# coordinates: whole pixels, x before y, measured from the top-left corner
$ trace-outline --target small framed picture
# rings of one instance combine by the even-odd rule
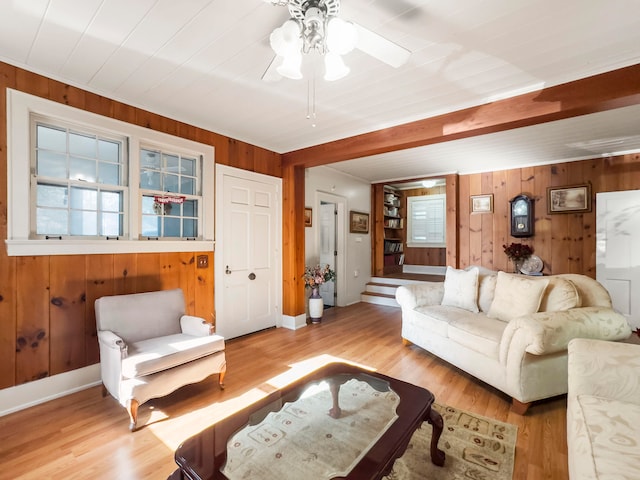
[[[470,196],[470,209],[472,214],[481,213],[489,213],[493,212],[493,194],[484,194],[482,195],[474,195]]]
[[[369,214],[355,211],[350,211],[350,233],[369,233]]]
[[[309,207],[305,207],[304,214],[304,223],[305,227],[312,227],[312,208]]]
[[[582,184],[563,187],[547,187],[547,208],[548,214],[567,213],[575,213],[590,212],[592,208],[591,201],[591,184]]]

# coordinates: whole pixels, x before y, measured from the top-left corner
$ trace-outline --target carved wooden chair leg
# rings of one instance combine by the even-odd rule
[[[531,406],[532,402],[524,403],[519,401],[514,398],[512,400],[512,406],[511,410],[515,413],[519,415],[524,415],[527,411],[530,406]]]
[[[128,407],[127,409],[130,417],[130,421],[129,430],[133,432],[137,427],[137,421],[139,402],[135,399],[130,399],[128,403]]]
[[[224,379],[226,372],[226,364],[225,364],[219,374],[219,386],[221,390],[224,390],[225,386],[224,383]]]

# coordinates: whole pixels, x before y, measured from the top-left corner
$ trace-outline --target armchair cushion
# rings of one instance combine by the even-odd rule
[[[129,344],[129,355],[122,360],[122,376],[128,378],[134,378],[155,373],[166,370],[209,355],[225,349],[224,340],[220,335],[202,336],[195,336],[183,334],[176,334],[168,336],[160,337],[143,340]]]

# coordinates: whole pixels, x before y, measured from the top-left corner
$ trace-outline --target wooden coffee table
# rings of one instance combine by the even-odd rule
[[[285,433],[273,427],[261,427],[269,415],[287,415],[286,408],[293,412],[305,410],[302,401],[310,396],[311,388],[317,390],[324,384],[324,402],[318,412],[314,412],[316,419],[321,415],[321,425],[343,417],[339,428],[355,429],[347,433],[343,430],[337,433],[361,434],[358,421],[352,421],[349,415],[359,414],[367,419],[367,414],[378,415],[373,407],[380,407],[389,411],[389,406],[374,405],[370,402],[394,402],[389,421],[383,420],[384,426],[373,432],[366,432],[373,437],[355,456],[348,472],[332,478],[369,479],[379,479],[389,473],[395,460],[403,454],[414,432],[426,421],[433,427],[430,449],[431,461],[438,466],[444,465],[445,455],[437,446],[443,427],[442,416],[432,408],[434,397],[428,390],[378,373],[368,371],[346,363],[331,363],[283,388],[273,392],[263,399],[209,427],[185,441],[175,452],[175,460],[179,467],[169,478],[173,480],[182,479],[199,480],[228,479],[222,470],[230,471],[232,466],[242,465],[242,457],[239,462],[234,449],[249,435],[255,440],[262,438],[268,443],[273,432],[274,443],[282,438],[282,442],[291,441],[299,449],[303,441],[296,441],[294,432]],[[355,395],[344,389],[354,386],[369,392],[361,407],[353,408]],[[304,422],[307,417],[292,417],[297,423]],[[309,419],[309,425],[302,425],[308,435],[312,423]],[[244,462],[253,468],[254,456]],[[292,449],[283,446],[284,455],[288,454]],[[351,406],[351,410],[341,408],[342,404]],[[292,473],[291,478],[300,478],[298,474]],[[273,446],[265,443],[265,449]],[[228,456],[231,463],[226,466]],[[256,448],[246,449],[254,452]],[[287,478],[279,474],[279,478]]]

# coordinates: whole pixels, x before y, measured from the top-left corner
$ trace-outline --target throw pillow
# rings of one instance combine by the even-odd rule
[[[507,322],[514,318],[538,312],[541,302],[542,296],[549,282],[549,279],[530,279],[523,275],[514,274],[510,274],[500,271],[497,276],[495,295],[487,316],[492,318],[496,318]]]
[[[573,308],[580,307],[581,303],[579,294],[574,284],[569,280],[552,275],[549,279],[549,284],[542,298],[539,311],[544,312],[564,311]]]
[[[467,310],[475,313],[479,312],[477,301],[478,291],[478,277],[479,271],[476,267],[468,270],[459,270],[448,266],[446,271],[444,285],[444,294],[440,305],[452,306]]]

